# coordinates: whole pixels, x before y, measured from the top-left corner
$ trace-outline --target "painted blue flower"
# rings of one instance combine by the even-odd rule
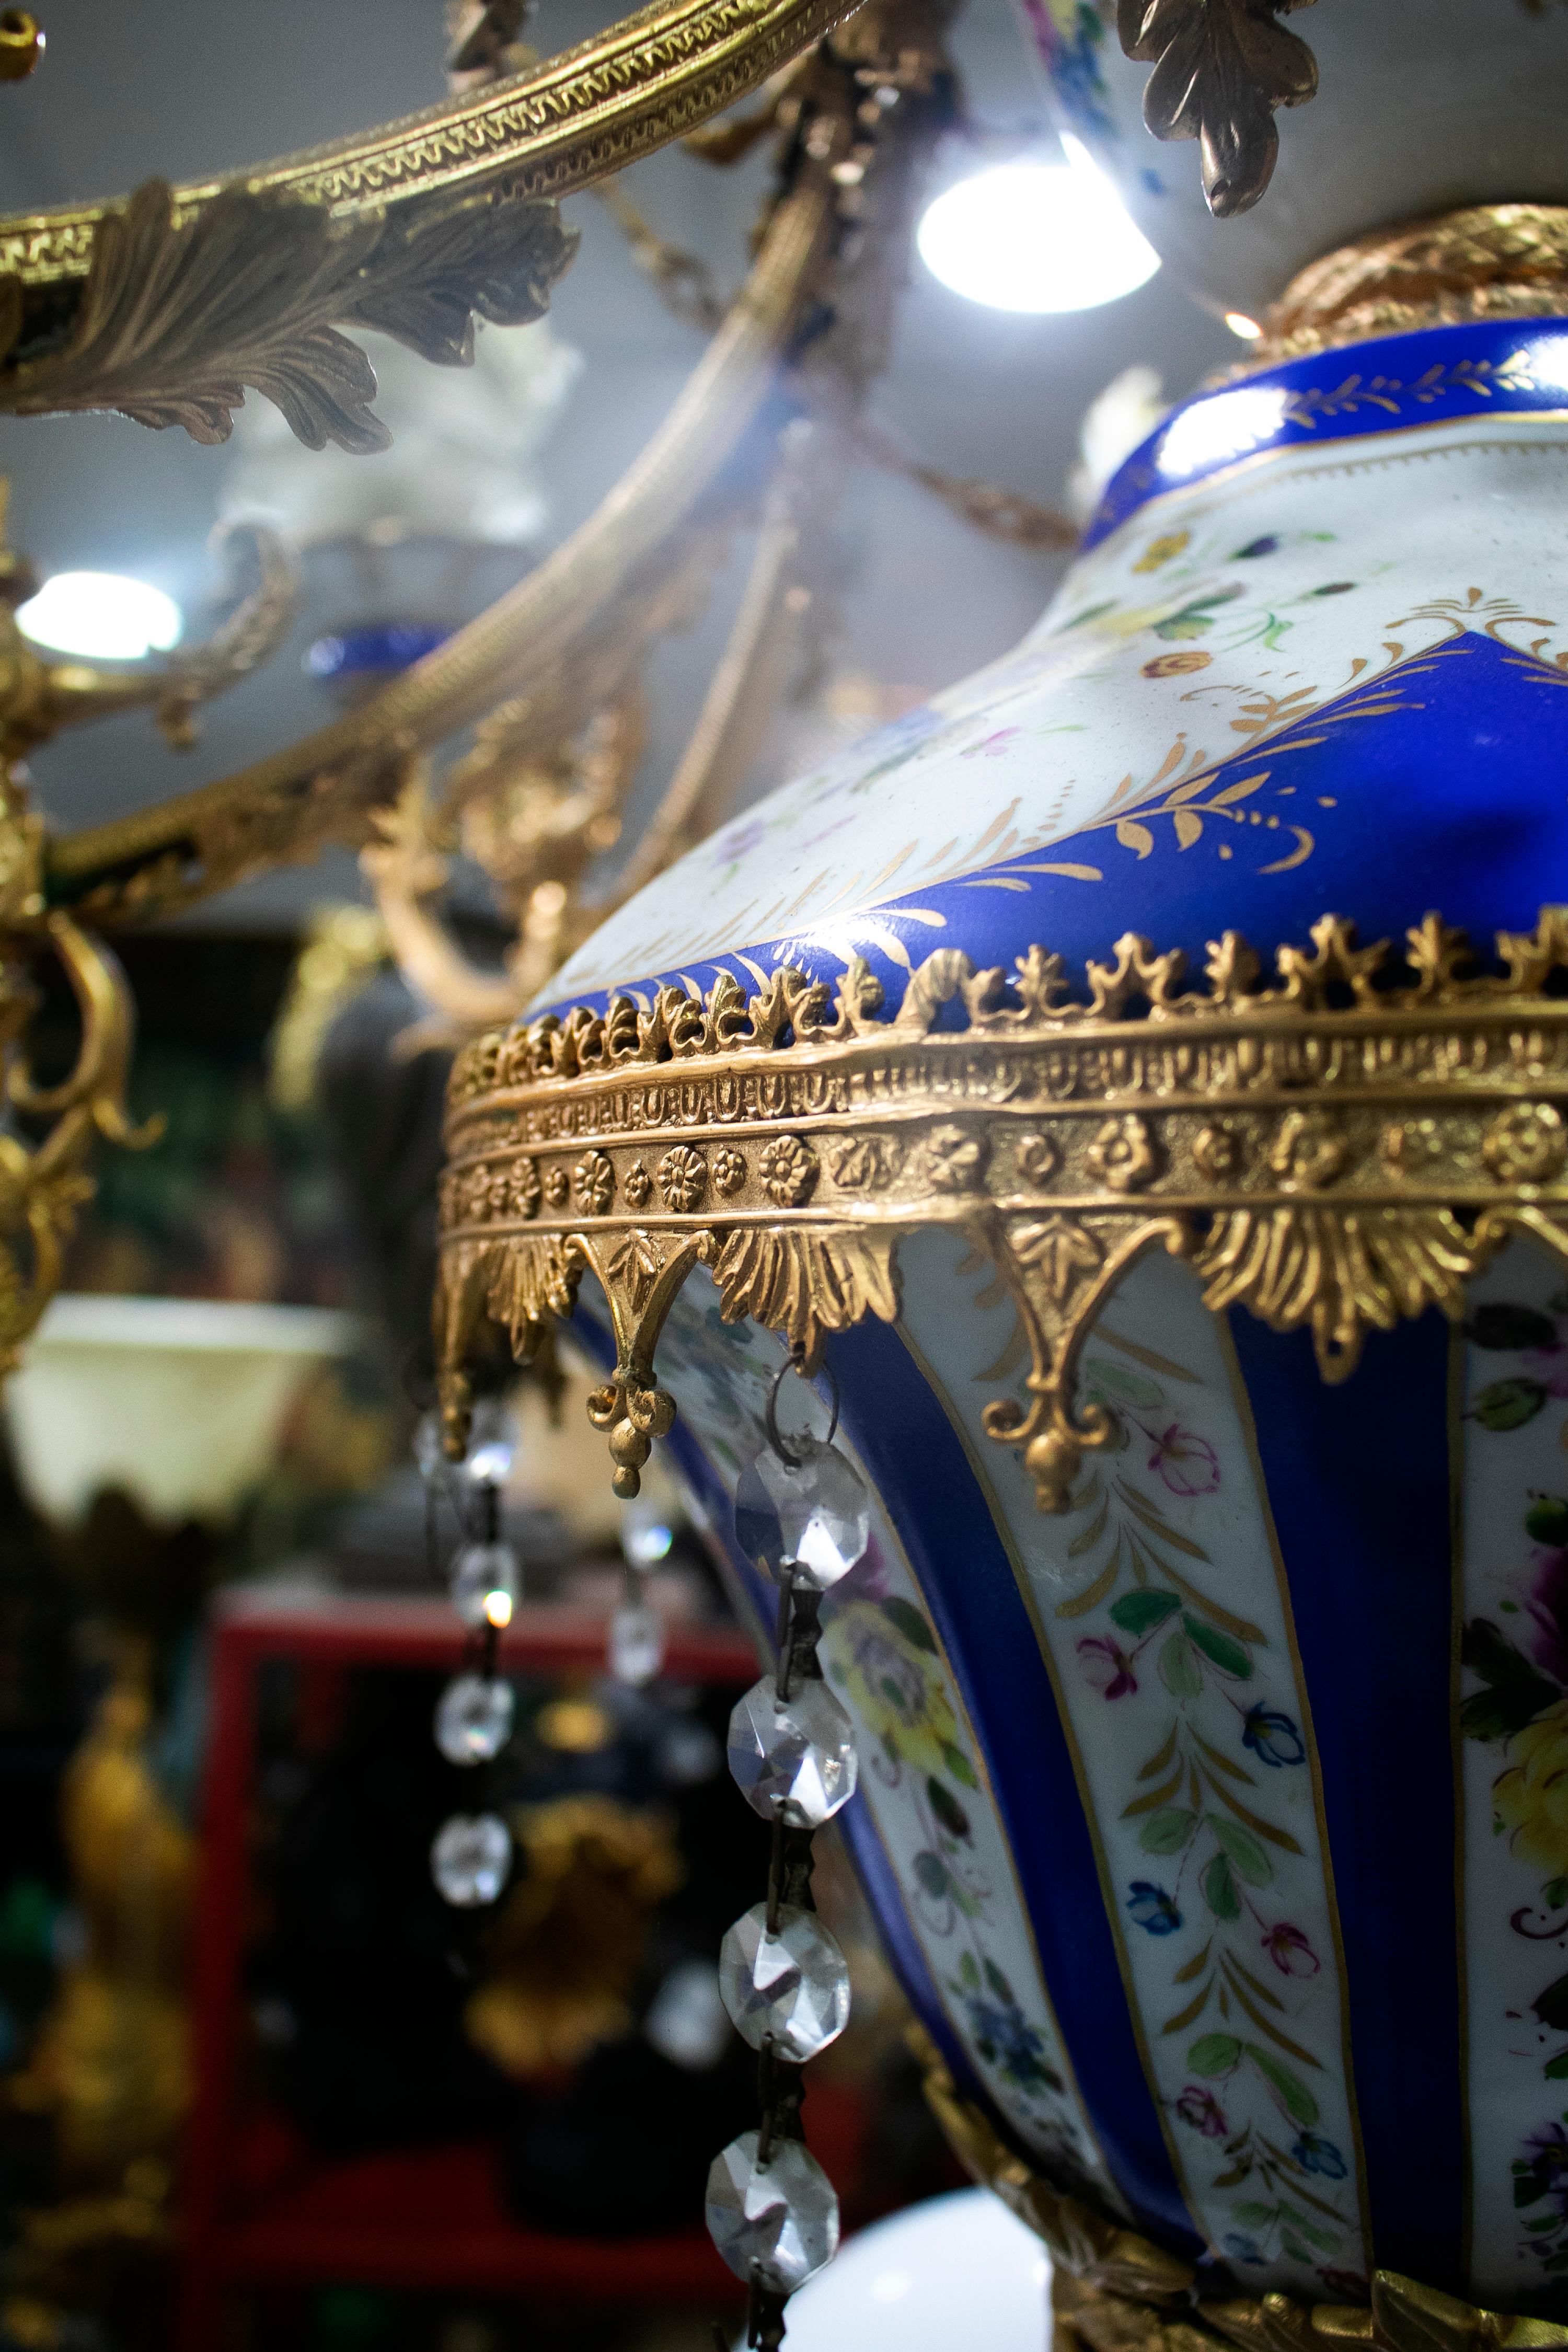
[[[1243,1721],[1242,1742],[1264,1763],[1274,1768],[1302,1764],[1307,1754],[1302,1735],[1293,1721],[1282,1712],[1259,1703],[1249,1708]]]
[[[1173,1932],[1181,1927],[1182,1916],[1176,1904],[1163,1889],[1149,1881],[1131,1882],[1127,1906],[1135,1922],[1152,1935],[1162,1936]]]
[[[1343,2179],[1348,2174],[1344,2158],[1333,2143],[1318,2135],[1304,2131],[1292,2148],[1291,2153],[1296,2161],[1306,2170],[1333,2180]]]
[[[1262,2263],[1265,2258],[1255,2239],[1242,2231],[1226,2232],[1223,2242],[1225,2251],[1235,2259],[1250,2263]]]
[[[1016,2002],[1002,2004],[975,1994],[966,1994],[965,2004],[980,2056],[997,2067],[1008,2080],[1026,2091],[1063,2087],[1060,2076],[1045,2063],[1043,2036],[1028,2021]]]

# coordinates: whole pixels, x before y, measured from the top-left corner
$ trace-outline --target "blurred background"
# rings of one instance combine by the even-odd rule
[[[469,1786],[430,1727],[468,1642],[443,1580],[454,1547],[474,1535],[475,1480],[429,1475],[427,1324],[444,1054],[396,967],[354,857],[334,851],[121,942],[140,1019],[132,1109],[166,1123],[148,1150],[103,1156],[57,1305],[9,1391],[0,1477],[0,2352],[137,2352],[157,2345],[479,2352],[559,2345],[709,2352],[735,2293],[701,2231],[701,2185],[712,2149],[755,2116],[754,2064],[717,2000],[718,1939],[765,1878],[767,1837],[724,1770],[724,1728],[757,1661],[673,1487],[628,1526],[582,1409],[587,1366],[563,1350],[553,1398],[499,1380],[483,1538],[511,1544],[521,1577],[499,1659],[514,1697],[486,1779],[521,1864],[482,1932],[431,1883],[430,1841]],[[237,767],[310,728],[491,600],[580,522],[647,440],[702,351],[704,333],[667,309],[603,201],[568,203],[583,247],[540,327],[482,332],[478,367],[459,379],[378,347],[392,452],[311,457],[254,399],[224,448],[106,416],[0,422],[11,540],[41,574],[116,573],[159,591],[200,637],[226,593],[209,536],[224,518],[263,516],[293,540],[304,593],[289,642],[174,752],[143,716],[72,732],[37,755],[33,783],[53,826],[95,822]],[[35,79],[5,95],[0,204],[16,210],[226,170],[406,112],[442,94],[446,27],[434,0],[68,1]],[[926,465],[1055,507],[1083,501],[1084,415],[1120,379],[1089,447],[1102,474],[1168,399],[1237,355],[1235,335],[1159,272],[1118,301],[1041,314],[973,301],[916,265],[871,415]],[[904,474],[858,468],[822,567],[809,657],[741,792],[744,802],[1009,648],[1039,615],[1067,558],[983,534]],[[900,2000],[830,1831],[818,1842],[817,1900],[851,1961],[853,2023],[808,2076],[810,2136],[856,2229],[959,2183],[921,2098]],[[1007,0],[970,0],[952,41],[972,128],[938,157],[939,188],[1003,154],[1060,161],[1031,57]],[[731,289],[742,278],[766,153],[721,173],[676,151],[640,166],[622,184],[656,229]],[[750,552],[743,530],[689,625],[656,651],[626,840],[669,777],[723,642]],[[458,864],[450,919],[481,961],[506,936],[479,876]],[[586,0],[540,0],[526,37],[554,51],[617,14]],[[42,1013],[37,1059],[68,1054],[68,1004]]]

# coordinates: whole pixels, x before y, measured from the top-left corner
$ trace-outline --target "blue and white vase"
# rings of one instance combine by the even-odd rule
[[[1042,2179],[1161,2250],[1209,2307],[1273,2292],[1352,2314],[1386,2273],[1504,2313],[1568,2314],[1568,928],[1541,910],[1568,899],[1568,13],[1503,0],[1329,0],[1310,17],[1321,94],[1286,118],[1274,189],[1241,221],[1207,218],[1189,148],[1152,146],[1136,122],[1145,68],[1121,59],[1107,10],[1048,0],[1036,12],[1067,116],[1124,180],[1145,226],[1226,305],[1258,311],[1323,249],[1426,209],[1483,206],[1320,274],[1280,311],[1299,352],[1179,406],[1112,481],[1061,593],[1017,651],[731,823],[617,913],[572,961],[527,1028],[471,1050],[456,1075],[445,1207],[447,1353],[455,1381],[477,1317],[508,1320],[521,1342],[577,1299],[612,1368],[600,1409],[627,1479],[655,1438],[672,1448],[761,1627],[768,1599],[733,1545],[729,1504],[792,1339],[837,1381],[841,1439],[877,1497],[870,1553],[826,1604],[825,1669],[857,1723],[864,1763],[846,1828],[900,1974],[961,2095]],[[1399,331],[1344,341],[1370,311]]]

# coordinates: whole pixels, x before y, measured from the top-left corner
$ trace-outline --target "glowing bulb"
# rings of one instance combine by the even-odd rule
[[[1225,313],[1225,323],[1233,334],[1245,341],[1255,341],[1261,337],[1263,330],[1260,324],[1249,315],[1235,310]]]
[[[184,617],[177,604],[164,593],[147,583],[127,576],[94,572],[67,572],[53,575],[17,612],[18,625],[28,637],[51,650],[81,656],[120,660],[139,660],[153,650],[167,650],[180,640]]]
[[[991,166],[950,187],[934,200],[921,221],[916,244],[925,264],[942,283],[963,297],[993,308],[1036,314],[1088,310],[1123,297],[1146,282],[1160,268],[1159,257],[1125,210],[1113,186],[1071,135],[1063,137],[1066,166],[1020,160]]]
[[[501,1631],[510,1624],[513,1612],[512,1597],[504,1589],[493,1589],[485,1596],[484,1612],[486,1619],[492,1627]]]

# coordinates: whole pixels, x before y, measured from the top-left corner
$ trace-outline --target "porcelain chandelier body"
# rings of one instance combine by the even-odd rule
[[[531,1339],[574,1301],[609,1370],[598,1412],[630,1482],[652,1439],[673,1448],[760,1630],[771,1603],[729,1533],[734,1482],[763,1445],[767,1391],[790,1349],[837,1379],[842,1437],[878,1497],[870,1554],[826,1602],[822,1657],[866,1759],[846,1830],[902,1979],[963,2099],[1051,2187],[1145,2241],[1213,2303],[1279,2293],[1344,2315],[1384,2272],[1503,2311],[1568,2316],[1568,299],[1499,272],[1486,301],[1423,285],[1415,323],[1269,364],[1178,407],[1113,480],[1061,593],[1017,652],[741,816],[625,907],[572,960],[531,1022],[458,1063],[444,1210],[448,1385],[486,1314]],[[1258,306],[1327,246],[1434,205],[1543,205],[1568,194],[1568,18],[1493,0],[1439,5],[1312,9],[1322,96],[1285,125],[1275,212],[1209,223],[1185,153],[1134,131],[1144,71],[1117,57],[1103,12],[1047,1],[1041,39],[1067,114],[1142,191],[1140,217],[1225,299]],[[1304,168],[1351,123],[1342,176]],[[1526,85],[1519,145],[1499,139]]]

